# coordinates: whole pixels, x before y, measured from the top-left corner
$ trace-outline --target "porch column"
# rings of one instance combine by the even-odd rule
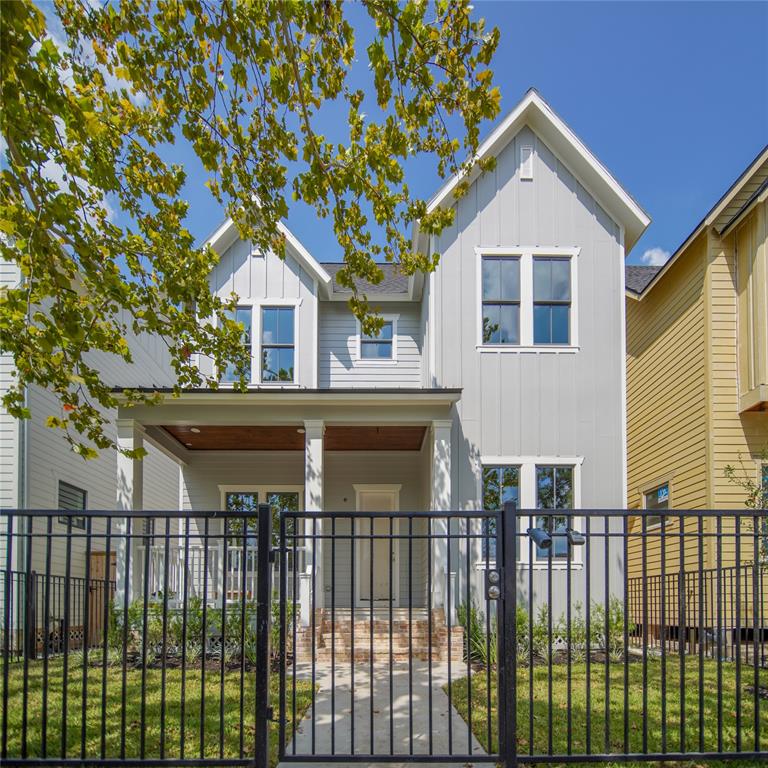
[[[323,457],[325,428],[323,420],[308,420],[304,422],[305,434],[305,489],[304,502],[306,511],[314,512],[323,511],[324,477]],[[311,568],[315,568],[315,608],[323,607],[324,586],[323,577],[323,550],[322,541],[318,539],[313,542],[313,559],[307,566],[302,582],[301,601],[301,621],[306,627],[310,622],[312,574]],[[319,536],[322,532],[322,521],[318,521],[314,531]],[[313,529],[309,528],[306,533],[311,534]],[[305,525],[312,525],[305,521]]]
[[[431,492],[430,507],[433,512],[449,511],[453,509],[451,474],[451,444],[452,420],[434,420],[431,425]],[[453,608],[455,604],[455,571],[456,565],[455,558],[452,558],[451,569],[453,573],[447,571],[448,541],[446,537],[432,540],[432,573],[433,607],[445,609],[446,617],[450,611],[452,624],[456,620]],[[434,519],[431,524],[433,536],[446,536],[449,529],[446,519]],[[451,578],[451,606],[447,605],[447,582]]]
[[[116,511],[139,511],[143,509],[143,461],[132,459],[122,453],[117,452],[117,488]],[[141,573],[136,564],[137,551],[135,541],[131,546],[131,554],[130,571],[134,578],[129,578],[127,585],[125,579],[125,559],[128,551],[126,539],[119,536],[127,531],[127,518],[118,518],[113,521],[113,527],[118,537],[115,544],[116,560],[116,582],[115,605],[122,607],[126,589],[129,589],[128,598],[131,602],[135,593],[135,577]],[[118,448],[126,450],[134,450],[143,448],[144,436],[144,428],[137,422],[131,419],[116,419]],[[136,534],[137,520],[133,518],[131,532]]]

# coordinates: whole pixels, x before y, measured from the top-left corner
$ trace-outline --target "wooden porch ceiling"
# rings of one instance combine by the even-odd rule
[[[189,450],[254,451],[303,451],[305,438],[301,426],[185,426],[167,425],[162,428]],[[379,426],[357,425],[352,426],[328,425],[325,431],[325,451],[420,451],[426,430],[426,426]]]

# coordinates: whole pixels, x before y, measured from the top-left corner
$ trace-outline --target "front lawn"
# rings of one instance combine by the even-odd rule
[[[602,663],[592,663],[590,688],[591,752],[619,752],[624,750],[624,667],[622,663],[611,663],[609,670],[609,750],[605,749],[606,720],[605,713],[605,670]],[[549,737],[548,669],[546,665],[533,667],[533,754],[547,754]],[[567,751],[568,701],[567,668],[566,664],[555,664],[552,677],[552,732],[553,752],[563,754]],[[571,752],[586,753],[587,704],[586,699],[586,664],[572,664],[571,697]],[[649,659],[647,679],[647,752],[661,751],[662,697],[662,665],[658,659]],[[641,752],[643,732],[643,666],[634,660],[629,666],[629,752]],[[680,712],[679,659],[667,658],[666,719],[668,753],[680,749]],[[689,658],[685,666],[686,750],[699,751],[699,708],[698,659]],[[704,751],[717,751],[718,708],[717,703],[717,663],[708,659],[704,666]],[[735,664],[723,663],[722,692],[723,751],[736,750],[736,699]],[[472,730],[487,752],[489,745],[489,726],[487,714],[487,677],[483,670],[472,675]],[[530,720],[529,691],[530,681],[528,667],[519,667],[517,675],[518,753],[528,753],[530,748],[529,731]],[[754,750],[754,719],[753,668],[743,665],[741,687],[742,750]],[[468,679],[464,677],[452,683],[451,694],[453,704],[465,720],[469,718],[468,699]],[[495,675],[491,674],[491,704],[490,740],[493,750],[497,750],[497,695]],[[768,749],[768,700],[759,700],[762,749]],[[707,762],[707,766],[722,765],[754,766],[753,761]],[[762,670],[761,687],[768,686],[768,671]],[[649,766],[648,762],[631,764]]]
[[[186,758],[219,758],[221,677],[218,669],[205,668],[205,720],[203,749],[200,744],[201,708],[201,671],[199,666],[186,672],[184,734]],[[240,669],[224,673],[223,756],[228,759],[240,756]],[[74,653],[70,660],[67,697],[67,756],[79,758],[82,732],[82,655]],[[47,744],[49,757],[60,757],[62,736],[63,662],[58,658],[50,661],[47,689]],[[180,758],[181,722],[181,669],[175,668],[166,670],[166,692],[165,753],[168,758]],[[122,706],[122,671],[120,667],[107,667],[106,757],[120,757]],[[145,752],[147,757],[159,757],[161,733],[161,670],[152,668],[146,671]],[[92,665],[88,670],[86,722],[86,757],[99,757],[101,748],[102,710],[101,696],[102,667]],[[125,755],[130,758],[140,755],[142,674],[140,669],[128,669],[126,677],[126,708]],[[41,756],[43,698],[42,694],[43,662],[31,662],[29,670],[27,755]],[[23,665],[13,662],[9,669],[8,734],[8,756],[21,756]],[[255,696],[255,672],[245,671],[243,705],[244,709],[243,736],[245,757],[253,755]],[[299,721],[311,702],[311,684],[297,679],[297,717]],[[277,765],[277,723],[270,723],[270,766]],[[271,677],[271,701],[276,717],[278,712],[278,680],[274,673]],[[292,688],[288,693],[286,733],[291,737]]]

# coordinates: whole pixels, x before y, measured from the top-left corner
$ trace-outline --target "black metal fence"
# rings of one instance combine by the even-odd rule
[[[7,765],[74,764],[272,765],[284,762],[435,762],[507,764],[768,757],[768,579],[765,511],[661,514],[619,510],[514,510],[475,512],[284,512],[274,531],[269,506],[257,512],[153,512],[154,525],[146,525],[147,513],[86,512],[84,529],[75,527],[70,512],[3,512],[0,518],[0,646],[2,654],[0,759]]]

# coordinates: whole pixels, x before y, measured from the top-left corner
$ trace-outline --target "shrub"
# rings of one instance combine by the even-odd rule
[[[458,624],[464,628],[464,659],[479,664],[495,666],[497,662],[497,650],[498,642],[496,621],[495,617],[489,620],[490,630],[488,634],[485,618],[473,603],[468,609],[466,604],[461,604],[457,610]]]

